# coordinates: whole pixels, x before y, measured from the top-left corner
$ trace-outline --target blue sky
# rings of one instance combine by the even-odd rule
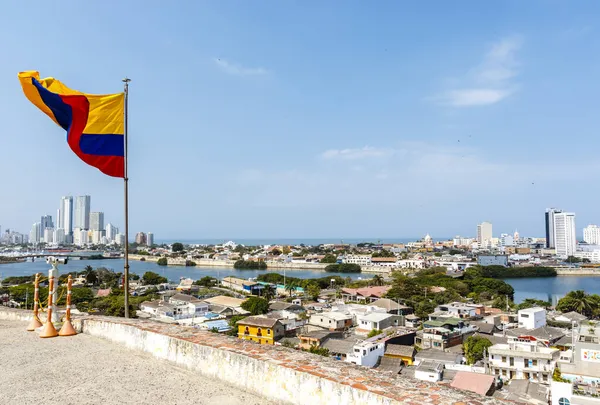
[[[96,93],[121,92],[123,75],[131,77],[130,126],[131,231],[153,231],[157,238],[392,237],[474,235],[477,222],[492,221],[495,234],[519,230],[522,235],[543,236],[543,212],[549,205],[576,212],[579,235],[583,226],[599,222],[597,176],[599,139],[600,3],[589,1],[510,1],[416,2],[302,1],[270,2],[130,1],[90,2],[5,2],[0,13],[0,117],[4,123],[0,154],[0,170],[3,174],[0,225],[26,232],[42,213],[55,214],[61,195],[92,194],[92,210],[104,210],[106,221],[122,227],[122,182],[83,164],[67,147],[64,132],[33,107],[21,93],[16,74],[22,70],[39,70],[42,77],[52,76],[81,91]]]

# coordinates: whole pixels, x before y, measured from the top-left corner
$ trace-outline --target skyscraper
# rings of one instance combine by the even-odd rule
[[[53,220],[51,215],[46,215],[41,217],[41,222],[40,220],[42,232],[47,228],[54,228]]]
[[[64,229],[60,228],[57,228],[54,230],[53,241],[56,244],[64,244],[65,242],[65,233]]]
[[[109,222],[106,226],[105,231],[105,235],[108,241],[110,242],[115,241],[116,236],[119,232],[118,228],[113,225]]]
[[[146,234],[142,232],[138,232],[136,235],[135,239],[135,243],[136,243],[139,245],[145,245],[147,241]]]
[[[583,238],[586,243],[593,245],[600,245],[600,227],[597,225],[589,225],[583,229]]]
[[[491,241],[492,237],[492,224],[488,222],[481,222],[483,223],[477,225],[477,242],[481,245],[485,245]]]
[[[554,226],[555,220],[554,218],[556,213],[562,213],[562,210],[554,208],[546,208],[545,219],[546,243],[546,248],[555,248],[554,230]]]
[[[30,243],[40,243],[42,236],[42,234],[41,223],[37,222],[39,223],[34,223],[30,232],[29,239]]]
[[[146,244],[147,246],[151,246],[154,245],[154,237],[153,233],[149,232],[148,232],[146,236]]]
[[[84,230],[89,230],[90,228],[89,218],[90,214],[91,197],[88,195],[83,196],[77,196],[75,200],[74,217],[74,223],[73,228],[76,228]]]
[[[555,212],[553,216],[554,240],[557,256],[564,258],[571,256],[576,252],[576,238],[575,215],[574,213],[562,212],[557,213]]]
[[[102,212],[91,212],[89,218],[89,224],[90,228],[89,229],[93,231],[103,231],[104,229],[104,213]]]
[[[59,218],[57,224],[57,228],[63,228],[66,236],[70,236],[72,240],[73,230],[73,196],[62,196],[59,211]]]

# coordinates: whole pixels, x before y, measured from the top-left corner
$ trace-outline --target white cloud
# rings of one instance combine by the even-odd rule
[[[238,64],[233,63],[221,58],[213,58],[213,62],[222,70],[227,73],[232,75],[243,76],[251,76],[264,75],[268,73],[267,69],[260,67],[254,68],[250,68],[242,66]]]
[[[433,98],[441,104],[460,107],[491,105],[499,102],[508,97],[516,91],[517,87],[513,80],[518,76],[518,63],[515,55],[522,45],[519,38],[513,37],[504,39],[492,45],[481,63],[471,71],[462,81],[468,85],[447,91]]]
[[[331,149],[324,152],[320,155],[324,159],[333,159],[354,160],[372,158],[389,156],[389,155],[393,154],[393,150],[385,148],[377,148],[366,146],[362,148],[336,149]]]

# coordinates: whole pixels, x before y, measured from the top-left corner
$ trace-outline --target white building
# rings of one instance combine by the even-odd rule
[[[453,246],[457,247],[458,246],[470,246],[474,241],[474,239],[472,238],[465,238],[460,236],[456,236],[453,240]]]
[[[77,228],[86,230],[90,228],[90,213],[91,197],[88,195],[84,196],[77,196],[75,200],[74,215],[74,221],[73,228]]]
[[[66,243],[65,242],[65,230],[62,228],[56,228],[54,231],[53,238],[53,242],[58,245]]]
[[[147,233],[146,244],[148,246],[153,246],[154,244],[154,234],[150,232]]]
[[[117,233],[114,240],[115,243],[122,246],[125,244],[125,235],[120,233]]]
[[[34,244],[39,243],[40,243],[43,236],[42,232],[41,223],[38,222],[33,224],[30,233],[29,238],[29,242]]]
[[[588,259],[590,262],[595,263],[600,263],[600,249],[595,249],[593,250],[585,250],[577,251],[572,255],[575,257],[579,259]]]
[[[356,255],[348,254],[350,255],[345,255],[342,260],[343,263],[357,264],[363,266],[367,266],[371,265],[371,255]]]
[[[94,244],[101,244],[104,237],[104,231],[100,230],[92,230],[94,231],[90,231],[91,235],[91,242]]]
[[[546,325],[546,309],[538,307],[534,307],[532,308],[523,309],[518,311],[518,326],[521,328],[531,329],[535,329]]]
[[[104,229],[104,213],[102,212],[91,212],[89,215],[89,229],[93,231],[103,231]]]
[[[61,228],[65,230],[65,235],[73,235],[73,216],[74,212],[73,207],[73,196],[62,196],[59,211],[59,215],[57,223],[57,228]]]
[[[377,363],[380,357],[384,356],[385,350],[385,342],[370,342],[369,340],[356,343],[351,352],[347,354],[345,361],[359,365],[369,367],[374,367]]]
[[[514,245],[515,243],[514,238],[512,235],[506,234],[501,234],[500,239],[500,246],[505,247],[515,246]]]
[[[583,229],[583,240],[587,243],[591,245],[600,245],[600,227],[597,225],[589,225]]]
[[[482,246],[488,245],[491,241],[493,236],[492,235],[492,224],[489,222],[481,222],[483,223],[477,225],[477,242]]]
[[[53,239],[54,233],[54,229],[49,227],[48,227],[44,229],[44,237],[43,239],[45,243],[50,244],[54,243],[54,237]]]
[[[90,243],[88,230],[76,228],[74,230],[74,234],[73,243],[78,246],[84,246],[89,244]]]
[[[316,326],[322,327],[328,329],[332,331],[339,330],[344,330],[352,326],[353,322],[353,315],[347,313],[337,312],[330,311],[311,315],[309,320],[309,324]]]
[[[109,222],[106,226],[105,231],[105,235],[108,241],[111,242],[115,240],[116,236],[119,232],[118,228],[113,225]]]
[[[537,382],[549,384],[552,380],[552,375],[557,362],[560,356],[560,349],[546,347],[536,342],[528,342],[514,341],[507,344],[496,344],[488,348],[489,357],[488,363],[491,374],[504,380],[511,379],[526,379]]]
[[[570,256],[573,256],[576,250],[576,237],[575,214],[566,212],[554,213],[554,240],[556,251],[556,255],[562,258],[566,258]]]

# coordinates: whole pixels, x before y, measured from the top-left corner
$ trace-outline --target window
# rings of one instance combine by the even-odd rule
[[[246,326],[244,332],[245,335],[249,335],[249,330],[248,326]]]
[[[502,362],[506,362],[507,360],[506,356],[502,356]]]
[[[261,328],[258,328],[257,335],[258,336],[262,336],[262,332]]]
[[[529,315],[527,314],[521,314],[521,317],[524,318],[529,318]]]
[[[267,329],[267,334],[270,335],[271,334],[271,330],[269,329]]]
[[[570,400],[566,398],[562,397],[561,397],[558,402],[559,405],[570,405]]]
[[[532,360],[532,366],[537,366],[537,360],[533,359],[535,360]]]

